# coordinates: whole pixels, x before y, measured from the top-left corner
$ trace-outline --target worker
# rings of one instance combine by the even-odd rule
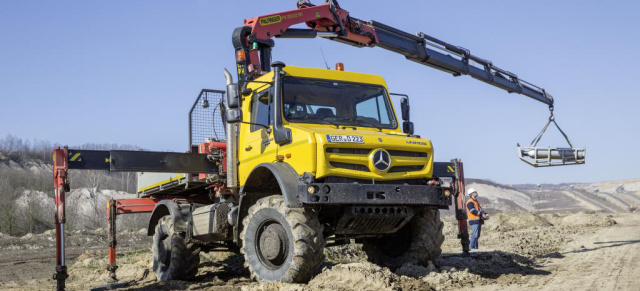
[[[481,230],[484,220],[488,219],[488,214],[483,211],[477,199],[478,195],[477,191],[473,187],[467,190],[467,194],[470,198],[466,204],[469,222],[472,228],[472,232],[470,240],[470,249],[478,249],[478,240],[481,234]]]

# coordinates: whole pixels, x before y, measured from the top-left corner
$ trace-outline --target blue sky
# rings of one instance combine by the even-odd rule
[[[467,177],[486,178],[505,183],[543,183],[580,182],[640,178],[640,159],[631,146],[640,144],[637,128],[640,124],[640,86],[638,53],[640,49],[640,1],[407,1],[382,2],[344,0],[339,3],[356,18],[378,21],[411,32],[421,31],[454,44],[459,45],[528,81],[546,88],[556,99],[557,120],[576,145],[587,147],[587,165],[534,170],[516,158],[516,142],[527,145],[546,122],[548,111],[545,105],[519,95],[509,94],[465,76],[457,78],[405,60],[401,56],[376,48],[355,48],[325,40],[277,40],[273,58],[291,65],[325,67],[319,51],[322,47],[329,63],[344,62],[347,70],[377,74],[385,76],[391,91],[410,95],[417,133],[434,141],[436,160],[464,159]],[[293,9],[296,1],[201,1],[0,1],[0,137],[9,134],[72,145],[90,142],[135,144],[149,149],[184,151],[187,143],[187,113],[200,88],[224,88],[223,68],[234,68],[231,30],[241,25],[244,18]],[[564,145],[560,135],[553,131],[539,145]]]

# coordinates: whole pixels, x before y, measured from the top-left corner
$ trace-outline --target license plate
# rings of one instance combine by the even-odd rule
[[[361,144],[365,142],[362,136],[350,135],[327,135],[327,141],[331,143],[357,143]]]

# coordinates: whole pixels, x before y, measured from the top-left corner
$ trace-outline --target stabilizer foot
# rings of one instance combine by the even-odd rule
[[[65,285],[65,281],[68,277],[67,270],[66,266],[61,266],[56,268],[56,272],[53,276],[53,279],[56,280],[56,290],[59,291],[64,291],[66,287]]]

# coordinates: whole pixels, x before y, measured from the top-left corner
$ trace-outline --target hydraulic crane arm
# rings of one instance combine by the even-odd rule
[[[491,61],[472,55],[468,49],[450,44],[423,33],[411,34],[375,21],[364,21],[350,16],[348,11],[341,8],[336,0],[327,0],[324,4],[314,5],[304,0],[297,3],[298,9],[246,19],[243,26],[236,29],[233,34],[233,43],[236,50],[236,59],[238,63],[238,75],[240,80],[249,80],[265,72],[270,72],[271,50],[274,45],[272,37],[287,38],[310,38],[321,37],[359,47],[372,47],[377,46],[405,56],[409,60],[458,76],[466,75],[512,93],[519,93],[553,107],[553,97],[542,88],[520,79],[517,75],[493,65]],[[290,27],[304,22],[310,29],[299,29]]]

